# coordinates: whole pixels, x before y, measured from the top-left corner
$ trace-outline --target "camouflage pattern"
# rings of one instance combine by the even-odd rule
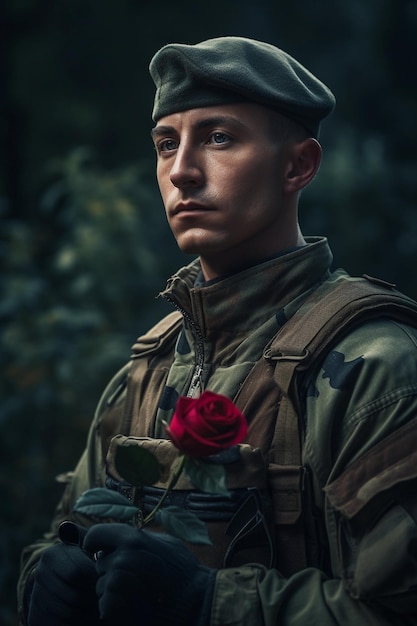
[[[257,626],[321,624],[389,625],[417,623],[417,507],[415,503],[417,431],[417,384],[417,330],[385,319],[365,323],[345,337],[326,357],[319,372],[312,376],[307,387],[303,462],[311,468],[315,503],[322,513],[329,563],[327,572],[311,567],[285,578],[276,570],[254,565],[219,570],[213,604],[211,626],[226,624]],[[310,238],[309,245],[225,279],[204,285],[198,285],[199,262],[195,261],[172,277],[162,295],[182,311],[186,322],[173,348],[163,354],[156,349],[149,357],[149,375],[138,382],[138,390],[128,434],[163,436],[162,420],[169,421],[178,395],[195,394],[205,388],[234,398],[248,373],[277,329],[289,319],[307,295],[329,275],[332,256],[325,238]],[[126,368],[111,382],[100,403],[85,452],[68,485],[53,522],[50,534],[25,551],[20,587],[21,597],[25,579],[46,547],[56,540],[56,527],[64,518],[87,524],[92,522],[70,512],[75,500],[85,489],[104,484],[103,458],[110,438],[123,430]],[[149,403],[148,431],[139,423]]]
[[[169,422],[179,395],[196,395],[206,388],[233,398],[256,361],[260,358],[267,343],[287,320],[298,305],[297,297],[300,293],[300,274],[304,279],[303,295],[326,276],[331,258],[330,251],[322,240],[311,241],[311,251],[302,248],[282,257],[251,268],[238,274],[202,287],[194,286],[199,269],[198,261],[179,271],[169,282],[167,288],[162,294],[181,310],[185,318],[184,327],[177,343],[174,360],[158,410],[156,436],[162,436],[162,420]],[[315,263],[309,262],[310,254],[314,255]],[[262,298],[262,307],[258,306]],[[252,416],[246,416],[250,422]]]

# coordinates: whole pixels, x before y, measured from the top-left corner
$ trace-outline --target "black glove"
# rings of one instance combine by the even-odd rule
[[[97,579],[97,574],[94,561],[87,555],[79,545],[60,543],[49,548],[44,552],[34,573],[33,587],[29,603],[28,626],[97,626],[103,623],[99,622],[98,602],[95,590]]]
[[[216,571],[201,564],[182,542],[169,535],[140,530],[124,524],[99,524],[90,528],[85,538],[83,546],[86,551],[99,554],[96,566],[99,577],[97,592],[101,617],[109,621],[127,626],[206,626],[210,621],[210,614]]]

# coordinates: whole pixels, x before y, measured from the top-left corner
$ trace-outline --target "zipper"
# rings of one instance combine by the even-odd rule
[[[165,299],[171,303],[183,316],[187,321],[191,327],[196,338],[196,364],[195,364],[188,389],[185,395],[189,398],[195,398],[199,396],[203,390],[204,354],[204,342],[202,333],[199,326],[197,324],[190,316],[176,301],[172,296],[164,295]]]

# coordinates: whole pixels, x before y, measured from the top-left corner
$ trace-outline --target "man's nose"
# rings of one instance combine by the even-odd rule
[[[177,152],[170,174],[170,179],[174,186],[178,188],[189,186],[200,186],[204,179],[202,166],[194,149],[191,148],[184,145],[180,145]]]

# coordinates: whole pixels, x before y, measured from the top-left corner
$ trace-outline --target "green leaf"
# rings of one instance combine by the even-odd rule
[[[129,499],[117,492],[104,488],[93,488],[83,493],[77,500],[74,507],[74,511],[89,516],[93,516],[103,518],[110,518],[122,521],[130,521],[139,511],[138,507],[134,506]]]
[[[187,457],[185,467],[185,471],[192,484],[203,492],[224,495],[230,495],[226,485],[226,471],[223,465],[219,464],[211,464],[195,458]]]
[[[199,519],[196,515],[177,506],[170,506],[159,510],[156,516],[156,521],[160,524],[172,535],[178,538],[195,544],[212,545],[205,523]]]
[[[153,453],[140,446],[119,446],[116,452],[115,465],[117,470],[124,480],[137,487],[148,485],[152,485],[158,481],[161,475],[161,468],[156,458]]]

